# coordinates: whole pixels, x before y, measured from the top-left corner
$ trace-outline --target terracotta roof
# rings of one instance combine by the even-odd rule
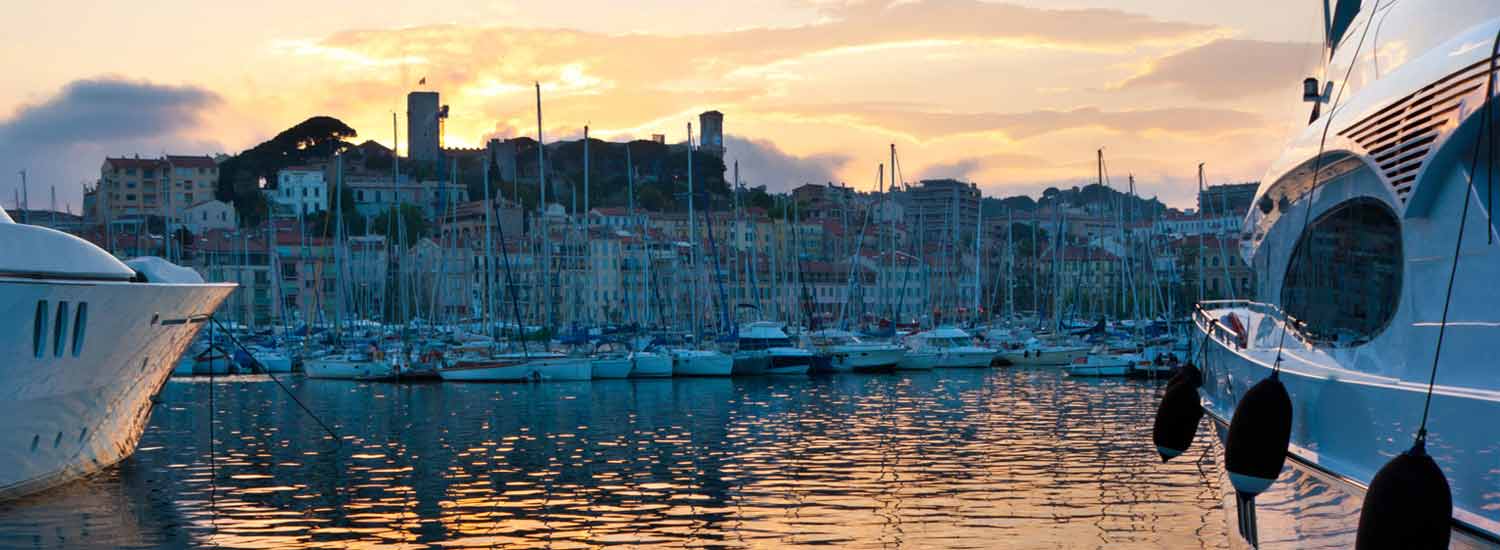
[[[168,155],[164,159],[175,167],[198,168],[215,168],[218,166],[210,156],[190,156]]]
[[[117,169],[129,169],[133,168],[148,169],[153,169],[161,167],[165,164],[160,159],[138,158],[132,157],[112,158],[106,157],[105,162]]]

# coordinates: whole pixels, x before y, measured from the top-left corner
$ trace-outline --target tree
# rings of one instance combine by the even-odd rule
[[[274,137],[220,163],[219,178],[216,193],[217,199],[233,203],[241,220],[259,222],[263,213],[255,210],[261,206],[256,200],[260,193],[260,182],[265,181],[269,189],[277,186],[277,172],[284,168],[307,163],[313,160],[327,159],[355,147],[345,140],[356,137],[356,131],[336,118],[316,115],[280,133]]]
[[[404,234],[403,245],[408,247],[414,244],[421,238],[426,235],[429,229],[429,223],[420,208],[414,205],[403,203],[379,214],[372,220],[371,232],[393,239]],[[399,223],[405,227],[398,227]]]

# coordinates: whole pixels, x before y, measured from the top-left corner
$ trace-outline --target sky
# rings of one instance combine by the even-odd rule
[[[1307,121],[1299,85],[1318,65],[1321,7],[1309,0],[1210,2],[1195,0],[869,0],[449,2],[360,1],[219,3],[160,0],[150,2],[6,2],[9,37],[0,46],[0,203],[10,206],[24,169],[32,207],[46,208],[54,186],[59,204],[78,209],[83,184],[95,180],[104,156],[237,153],[312,115],[330,115],[347,122],[365,139],[392,143],[392,112],[404,118],[406,91],[437,90],[451,109],[443,141],[449,146],[478,146],[491,137],[536,136],[534,81],[541,84],[547,139],[578,138],[586,124],[595,138],[622,140],[662,134],[681,142],[697,113],[714,108],[725,113],[726,163],[739,161],[742,180],[774,190],[830,181],[870,190],[895,143],[903,180],[950,177],[976,182],[989,196],[1026,193],[1093,182],[1096,150],[1103,148],[1111,183],[1120,186],[1133,174],[1138,192],[1183,208],[1193,206],[1196,166],[1203,161],[1210,183],[1257,181],[1291,132]]]

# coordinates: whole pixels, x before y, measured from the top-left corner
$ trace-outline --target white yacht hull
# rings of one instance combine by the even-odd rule
[[[1126,359],[1111,357],[1092,357],[1083,362],[1070,365],[1063,368],[1069,376],[1078,377],[1121,377],[1130,375],[1133,371],[1132,362]]]
[[[462,362],[438,371],[443,380],[479,382],[571,381],[588,381],[592,379],[592,370],[591,361],[587,358],[557,357],[559,358],[520,358],[473,362]]]
[[[304,365],[305,377],[319,379],[362,380],[378,380],[395,378],[399,372],[389,361],[361,360],[352,360],[340,357],[326,357],[308,360]]]
[[[629,377],[632,370],[632,361],[628,358],[615,358],[611,359],[595,359],[591,360],[591,377],[594,379],[623,379]]]
[[[720,377],[733,375],[735,361],[730,356],[720,353],[701,351],[674,351],[672,355],[673,363],[673,376]]]
[[[940,357],[937,353],[919,352],[907,352],[897,365],[898,370],[920,371],[921,370],[931,370],[935,368],[939,362]]]
[[[996,352],[985,348],[973,347],[966,347],[947,350],[940,353],[936,368],[976,368],[989,367],[995,358]]]
[[[1035,350],[1015,350],[1002,353],[1001,357],[1015,366],[1060,366],[1071,365],[1076,360],[1087,357],[1089,349],[1085,347],[1068,347],[1066,348],[1046,348]]]
[[[630,378],[648,378],[669,377],[673,376],[673,363],[671,357],[662,354],[646,352],[638,352],[631,355],[631,365]]]
[[[838,372],[880,371],[896,368],[906,355],[906,350],[897,346],[834,346],[829,353],[829,362],[832,370]]]
[[[232,290],[234,285],[149,284],[120,282],[48,281],[0,278],[0,309],[25,319],[20,330],[8,331],[0,345],[12,352],[0,369],[7,382],[0,390],[0,431],[6,443],[0,446],[0,500],[18,497],[74,480],[115,464],[133,452],[151,412],[151,401],[209,315]],[[42,300],[46,300],[45,336],[35,339],[33,314]],[[69,312],[57,322],[59,303],[67,301]],[[78,315],[78,304],[86,304],[87,316]],[[74,335],[80,336],[75,357]],[[64,337],[56,338],[60,327]]]

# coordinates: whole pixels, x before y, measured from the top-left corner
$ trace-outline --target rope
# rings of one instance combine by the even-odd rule
[[[1313,209],[1313,200],[1312,193],[1318,188],[1327,136],[1331,127],[1336,110],[1353,69],[1358,64],[1359,54],[1364,44],[1377,10],[1370,9],[1370,17],[1361,32],[1360,39],[1353,54],[1344,78],[1326,116],[1325,124],[1321,134],[1317,155],[1315,156],[1311,184],[1304,195],[1307,199],[1301,233],[1305,232],[1310,223],[1311,213]],[[1283,360],[1284,343],[1290,327],[1287,319],[1283,318],[1281,324],[1281,332],[1278,341],[1277,351],[1273,366],[1272,378],[1278,378]],[[1289,261],[1295,260],[1297,252],[1295,248]],[[1283,289],[1287,282],[1283,281]]]
[[[210,486],[209,505],[211,533],[217,534],[217,518],[216,499],[217,487],[215,429],[214,417],[216,412],[214,387],[215,383],[213,360],[214,338],[211,332],[208,356],[209,361],[208,408],[208,420],[209,462],[210,471],[209,482]],[[227,332],[220,326],[221,332]],[[228,361],[227,354],[224,360]]]
[[[1469,208],[1474,192],[1474,174],[1478,167],[1477,163],[1484,141],[1486,128],[1492,133],[1494,129],[1491,119],[1491,110],[1493,103],[1495,80],[1495,57],[1500,54],[1500,32],[1497,33],[1492,46],[1492,54],[1490,58],[1490,71],[1487,75],[1487,83],[1485,101],[1468,175],[1468,186],[1464,194],[1464,199],[1455,244],[1453,261],[1450,270],[1434,353],[1433,362],[1426,393],[1421,420],[1414,444],[1418,448],[1424,446],[1427,433],[1426,429],[1447,323],[1460,257]],[[1494,172],[1493,153],[1489,159],[1488,172]],[[1493,147],[1493,136],[1490,141]]]
[[[334,439],[337,447],[341,447],[342,441],[334,430],[327,425],[299,399],[272,373],[262,364],[233,335],[220,324],[215,316],[208,317],[229,339],[239,350],[243,351],[260,370],[264,373],[305,413],[327,433]],[[210,392],[210,400],[212,401],[213,392]]]

